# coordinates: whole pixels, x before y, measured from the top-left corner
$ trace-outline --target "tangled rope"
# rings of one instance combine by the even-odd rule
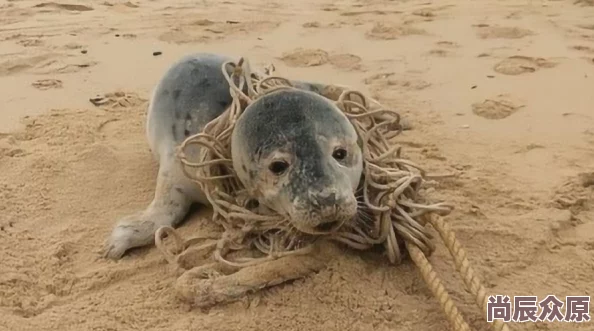
[[[245,108],[263,96],[274,91],[294,89],[289,80],[272,75],[274,68],[269,66],[263,73],[253,73],[248,62],[242,58],[238,63],[226,62],[221,69],[229,84],[233,103],[223,114],[207,124],[202,132],[186,139],[177,151],[186,176],[198,185],[213,207],[213,220],[225,229],[220,236],[195,238],[185,241],[171,228],[160,228],[156,234],[156,244],[170,263],[176,263],[176,255],[166,250],[162,241],[164,234],[172,235],[176,243],[178,253],[199,242],[204,242],[194,249],[206,256],[211,254],[217,262],[239,269],[288,256],[309,254],[316,240],[323,237],[359,250],[365,250],[381,244],[390,262],[396,264],[402,261],[406,252],[420,269],[423,278],[439,302],[454,330],[470,330],[427,259],[436,248],[426,226],[428,222],[434,226],[446,244],[466,285],[475,296],[480,307],[486,311],[486,292],[470,267],[464,252],[452,233],[438,215],[448,215],[453,207],[445,202],[429,203],[422,196],[422,185],[428,176],[421,167],[401,157],[401,147],[392,146],[388,141],[401,133],[400,116],[391,110],[371,109],[364,94],[344,88],[337,98],[330,98],[347,117],[357,131],[364,159],[364,170],[360,185],[356,193],[359,203],[359,212],[355,219],[327,232],[303,233],[296,230],[289,220],[251,199],[234,171],[231,156],[231,137],[235,124]],[[246,250],[259,251],[259,256],[230,258],[231,253]],[[494,331],[508,330],[502,323],[493,323]]]

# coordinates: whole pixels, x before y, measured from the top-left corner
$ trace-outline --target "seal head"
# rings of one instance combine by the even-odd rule
[[[309,233],[325,232],[354,218],[357,212],[357,201],[354,195],[361,177],[363,166],[363,158],[356,131],[345,115],[329,100],[313,92],[294,89],[271,92],[248,106],[236,123],[232,137],[231,149],[234,168],[240,180],[251,196],[257,199],[259,203],[283,215],[287,216],[298,230]]]

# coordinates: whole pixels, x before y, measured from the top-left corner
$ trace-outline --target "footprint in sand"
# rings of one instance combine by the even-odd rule
[[[329,55],[326,51],[319,49],[307,49],[299,48],[290,52],[284,53],[280,59],[287,65],[293,67],[307,67],[320,66],[329,63]]]
[[[452,48],[459,48],[460,46],[460,45],[454,42],[450,41],[440,41],[436,42],[436,44],[441,47]]]
[[[311,21],[313,22],[307,22],[302,25],[303,28],[320,28],[321,26],[321,24],[320,23],[316,21]]]
[[[423,80],[415,79],[399,79],[391,78],[396,74],[393,72],[386,73],[381,73],[373,75],[365,79],[364,82],[367,85],[371,85],[371,90],[379,91],[384,90],[388,87],[391,89],[395,87],[400,90],[417,91],[425,89],[431,86],[431,84]]]
[[[594,30],[594,24],[578,24],[577,27],[588,30]]]
[[[230,21],[223,21],[217,22],[203,19],[187,23],[183,23],[160,35],[159,38],[162,41],[179,44],[193,43],[198,42],[207,42],[219,40],[235,35],[247,35],[260,32],[269,31],[279,26],[281,22],[265,21],[248,21],[244,22]]]
[[[88,6],[77,4],[67,4],[52,2],[44,2],[46,3],[41,3],[34,6],[32,7],[37,8],[50,8],[62,10],[79,12],[86,11],[92,11],[93,9],[94,8]]]
[[[319,22],[313,21],[315,22],[308,22],[303,24],[302,27],[308,29],[315,29],[319,28],[326,29],[331,29],[340,28],[344,26],[357,26],[366,24],[363,20],[355,19],[352,20],[342,21],[341,20],[333,22],[326,24],[322,24]]]
[[[139,8],[139,6],[128,1],[129,2],[122,3],[118,3],[104,2],[103,5],[110,8],[112,10],[120,12],[126,12],[130,9],[134,9]]]
[[[424,35],[428,33],[425,30],[405,25],[401,25],[390,23],[378,22],[374,24],[371,30],[366,33],[366,37],[370,39],[381,40],[391,40],[396,39],[400,37],[411,35]]]
[[[333,54],[335,55],[330,55],[329,60],[330,62],[335,68],[345,70],[357,70],[361,69],[361,63],[362,59],[358,56],[351,54]]]
[[[507,58],[496,64],[493,68],[494,71],[502,74],[509,75],[517,75],[534,72],[541,68],[550,68],[555,67],[557,63],[549,61],[543,58],[536,58],[524,56],[512,56]]]
[[[448,9],[453,7],[456,5],[441,5],[443,6],[438,6],[419,9],[412,11],[412,15],[421,17],[425,18],[424,21],[432,21],[434,17],[438,15],[437,13],[443,14],[447,8]]]
[[[69,50],[78,50],[84,48],[82,47],[86,47],[84,45],[76,43],[67,43],[62,46],[62,48]]]
[[[414,10],[412,13],[412,15],[423,17],[430,18],[435,16],[435,13],[430,9],[417,9],[419,10]]]
[[[590,55],[594,54],[594,48],[592,47],[580,45],[571,47],[573,49],[577,51],[578,51],[589,54]],[[589,56],[584,56],[586,57],[581,57],[584,59],[590,63],[590,64],[594,64],[594,58],[590,58]]]
[[[61,80],[55,79],[42,79],[36,81],[32,83],[32,86],[38,89],[42,90],[46,90],[54,88],[62,88],[63,84]]]
[[[552,195],[552,202],[556,208],[563,209],[569,209],[575,214],[579,211],[589,207],[588,206],[591,202],[591,187],[594,183],[594,173],[590,172],[583,172],[568,178],[560,185],[555,189]]]
[[[594,6],[594,0],[576,0],[575,2],[574,0],[574,5],[578,5],[584,7],[590,7]]]
[[[35,15],[35,11],[31,10],[28,8],[19,8],[14,5],[11,1],[3,1],[3,3],[10,3],[6,5],[0,5],[0,26],[12,24],[25,21],[31,16]]]
[[[573,46],[572,49],[583,52],[590,53],[594,53],[594,48],[587,46],[579,45],[577,46]]]
[[[34,68],[39,65],[41,65],[52,60],[53,56],[52,54],[44,54],[30,57],[11,59],[6,60],[0,62],[0,76],[5,76],[14,74]]]
[[[35,74],[46,74],[69,73],[76,72],[93,66],[97,64],[97,62],[89,61],[82,61],[75,56],[65,54],[50,53],[46,54],[29,57],[13,58],[4,61],[0,61],[0,76],[5,76],[25,72]]]
[[[130,93],[122,91],[117,91],[115,92],[106,93],[103,95],[98,95],[94,98],[90,98],[89,101],[94,105],[98,107],[113,109],[119,109],[135,107],[144,103],[148,101],[135,93]]]
[[[475,26],[477,29],[477,34],[479,38],[484,39],[518,39],[523,38],[527,36],[535,35],[535,33],[530,30],[522,28],[517,27],[497,26],[490,26],[486,24],[480,24]]]
[[[493,99],[487,99],[480,103],[475,103],[471,105],[473,113],[478,116],[482,117],[486,119],[491,119],[495,120],[502,119],[506,118],[517,112],[517,111],[524,106],[519,106],[514,103],[510,101],[508,97],[504,95],[500,95]]]
[[[292,51],[284,53],[280,59],[287,65],[293,67],[309,67],[325,65],[329,63],[333,65],[335,68],[343,70],[357,70],[361,69],[361,58],[352,54],[332,54],[320,49],[308,49],[298,48]]]
[[[441,57],[447,57],[450,53],[449,51],[442,49],[433,49],[429,51],[428,50],[427,55]]]
[[[403,11],[391,10],[386,11],[378,10],[367,10],[365,11],[349,11],[340,13],[340,16],[348,17],[361,16],[367,15],[378,16],[392,15],[401,14],[402,12]]]
[[[17,41],[17,45],[18,44],[24,47],[36,47],[44,45],[44,41],[40,39],[37,39],[31,38],[29,39],[24,39]]]

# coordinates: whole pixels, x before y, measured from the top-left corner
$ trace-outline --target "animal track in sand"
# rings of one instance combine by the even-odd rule
[[[402,12],[403,11],[391,10],[387,11],[375,10],[368,10],[366,11],[349,11],[340,13],[340,16],[350,17],[357,16],[368,15],[381,16],[388,15],[401,14]]]
[[[41,3],[34,6],[32,7],[37,8],[49,8],[61,10],[72,11],[77,12],[88,11],[92,11],[93,9],[94,8],[88,6],[76,4],[67,4],[52,2],[44,2],[46,3]]]
[[[440,57],[447,57],[450,53],[449,51],[441,49],[433,49],[429,51],[428,50],[427,55],[428,55]]]
[[[97,96],[88,100],[93,104],[98,107],[110,109],[112,110],[125,108],[136,107],[148,101],[137,94],[132,92],[116,91]]]
[[[113,3],[109,2],[105,1],[107,2],[103,2],[103,5],[115,11],[124,11],[124,12],[130,9],[140,8],[139,7],[139,6],[130,2],[130,1],[122,3]]]
[[[313,22],[307,22],[303,24],[302,23],[302,27],[307,28],[320,28],[321,26],[321,24],[320,23],[316,21],[311,21]]]
[[[287,65],[293,67],[305,67],[320,66],[326,64],[329,60],[329,56],[327,52],[320,49],[308,49],[298,48],[290,52],[284,53],[280,59]]]
[[[383,90],[387,87],[396,87],[402,90],[416,91],[425,89],[432,85],[424,80],[414,79],[397,79],[391,78],[396,74],[393,72],[389,72],[387,73],[381,73],[370,76],[364,80],[364,83],[371,86],[371,90],[380,91],[378,90]]]
[[[97,62],[89,61],[82,61],[75,56],[65,54],[49,53],[46,54],[28,57],[12,58],[2,61],[0,57],[0,76],[5,76],[25,72],[35,74],[46,74],[69,73],[76,72],[95,65],[97,64]]]
[[[335,55],[330,55],[329,60],[331,64],[335,67],[339,69],[346,70],[357,70],[361,69],[361,61],[362,59],[358,56],[351,54],[333,54]]]
[[[577,5],[584,7],[587,7],[594,6],[594,0],[578,0],[574,1],[574,4]]]
[[[579,51],[590,53],[594,53],[594,48],[587,46],[577,45],[579,46],[575,46],[571,47],[573,49]]]
[[[577,27],[584,29],[590,30],[594,30],[594,24],[578,24]]]
[[[434,17],[435,15],[434,11],[430,9],[417,9],[419,10],[414,10],[412,13],[412,15],[424,17]]]
[[[478,116],[482,117],[486,119],[490,119],[497,120],[506,118],[517,112],[524,105],[518,106],[514,102],[510,101],[508,97],[504,95],[500,95],[493,99],[487,99],[480,103],[475,103],[471,105],[473,113]]]
[[[414,35],[425,35],[428,33],[422,29],[404,25],[398,24],[388,23],[382,22],[378,22],[374,24],[371,30],[366,33],[366,37],[370,39],[381,40],[391,40],[396,39],[403,36]]]
[[[0,37],[0,41],[13,41],[20,44],[20,41],[32,39],[38,39],[40,40],[48,37],[52,37],[57,35],[59,34],[32,34],[14,33],[16,34],[11,34],[4,37]],[[0,15],[2,15],[1,12]]]
[[[477,29],[477,36],[482,39],[519,39],[528,36],[536,35],[533,31],[526,29],[517,27],[501,26],[490,26],[486,24],[480,24],[475,26]]]
[[[493,68],[494,71],[502,74],[509,75],[517,75],[534,72],[541,68],[550,68],[554,67],[558,64],[542,58],[536,58],[525,56],[512,56],[507,58],[496,64]]]
[[[442,47],[453,48],[458,48],[461,46],[455,42],[449,41],[439,41],[435,43],[437,44],[437,45]]]
[[[308,29],[315,29],[319,28],[324,29],[331,29],[340,28],[344,26],[357,26],[365,24],[364,20],[358,19],[348,19],[350,20],[341,21],[337,21],[325,24],[321,24],[321,23],[316,21],[304,23],[301,27]]]
[[[350,27],[363,25],[368,23],[364,20],[359,18],[353,18],[346,20],[340,20],[333,22],[325,24],[321,24],[321,23],[316,21],[304,23],[302,27],[306,29],[315,29],[319,28],[324,29],[333,29],[340,28],[345,26]]]
[[[26,39],[18,40],[17,43],[18,44],[24,47],[35,47],[44,45],[44,41],[40,39],[30,38],[28,39]]]
[[[55,79],[42,79],[36,81],[32,83],[32,86],[38,89],[42,90],[46,90],[54,88],[62,88],[63,84],[61,80]]]
[[[280,58],[286,65],[293,67],[307,67],[320,66],[329,63],[338,69],[347,70],[357,70],[361,69],[361,58],[352,54],[332,54],[320,49],[310,49],[298,48],[292,51],[284,53]]]
[[[24,21],[35,14],[35,12],[27,8],[15,8],[10,5],[9,6],[0,8],[0,25],[7,25]]]
[[[201,19],[185,24],[181,24],[162,34],[158,38],[159,40],[178,44],[182,44],[198,42],[206,42],[220,40],[236,35],[247,35],[260,32],[269,31],[279,26],[281,22],[267,21],[248,21],[244,22],[226,21],[216,22],[205,19]]]
[[[594,173],[590,172],[586,172],[584,173],[579,173],[575,176],[568,178],[567,180],[557,187],[553,194],[551,204],[555,207],[561,209],[569,209],[575,214],[576,214],[592,205],[591,192],[591,186],[594,185]]]
[[[331,12],[337,11],[339,10],[336,6],[332,5],[323,5],[321,8],[322,11]]]
[[[438,13],[443,14],[445,10],[455,6],[456,5],[441,5],[443,6],[427,7],[420,9],[413,10],[411,13],[412,15],[422,17],[426,19],[423,21],[432,21],[434,17],[438,16]]]

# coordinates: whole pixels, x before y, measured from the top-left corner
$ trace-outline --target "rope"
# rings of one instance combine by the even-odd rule
[[[438,276],[433,270],[432,266],[423,253],[415,246],[407,243],[406,245],[412,260],[419,269],[423,279],[433,294],[438,300],[447,319],[456,331],[470,331],[470,328],[453,302]]]
[[[444,202],[429,203],[422,197],[422,186],[426,178],[444,177],[429,175],[418,165],[401,157],[401,149],[388,141],[401,133],[400,117],[396,112],[379,108],[371,109],[365,96],[359,92],[337,87],[341,92],[337,98],[328,97],[346,115],[358,134],[364,160],[363,177],[356,194],[360,209],[355,219],[327,232],[306,233],[296,230],[289,220],[263,205],[255,204],[235,173],[231,158],[231,138],[235,123],[246,107],[269,93],[294,89],[290,81],[273,75],[274,67],[269,67],[264,74],[253,73],[247,60],[242,58],[237,63],[226,62],[221,69],[229,85],[233,103],[224,113],[206,125],[202,132],[186,139],[177,150],[185,175],[199,186],[213,207],[213,220],[221,225],[224,231],[216,241],[197,247],[197,251],[210,252],[217,263],[237,269],[252,267],[281,258],[310,255],[317,238],[326,238],[359,250],[365,250],[381,244],[389,261],[396,265],[404,259],[401,248],[405,248],[419,269],[424,280],[440,304],[448,320],[456,331],[470,331],[470,328],[453,302],[427,258],[436,249],[426,225],[427,221],[436,228],[451,254],[468,290],[473,294],[480,308],[486,311],[486,292],[470,267],[465,253],[443,220],[431,214],[448,215],[454,207]],[[156,234],[156,244],[169,263],[180,265],[178,252],[205,238],[193,238],[184,242],[171,228],[160,228]],[[172,234],[176,244],[175,252],[166,249],[162,240],[163,234]],[[260,253],[258,257],[230,258],[232,252],[254,250]],[[190,146],[199,146],[198,160],[189,160],[185,151]],[[507,327],[500,322],[491,324],[495,331],[508,331]]]
[[[446,222],[440,216],[432,216],[430,220],[431,225],[437,230],[445,245],[453,258],[457,271],[461,276],[467,289],[474,297],[477,304],[485,314],[487,314],[488,306],[488,296],[478,276],[476,275],[469,262],[465,251],[457,240],[454,233]],[[492,331],[509,331],[509,328],[500,320],[494,320],[491,325]]]

